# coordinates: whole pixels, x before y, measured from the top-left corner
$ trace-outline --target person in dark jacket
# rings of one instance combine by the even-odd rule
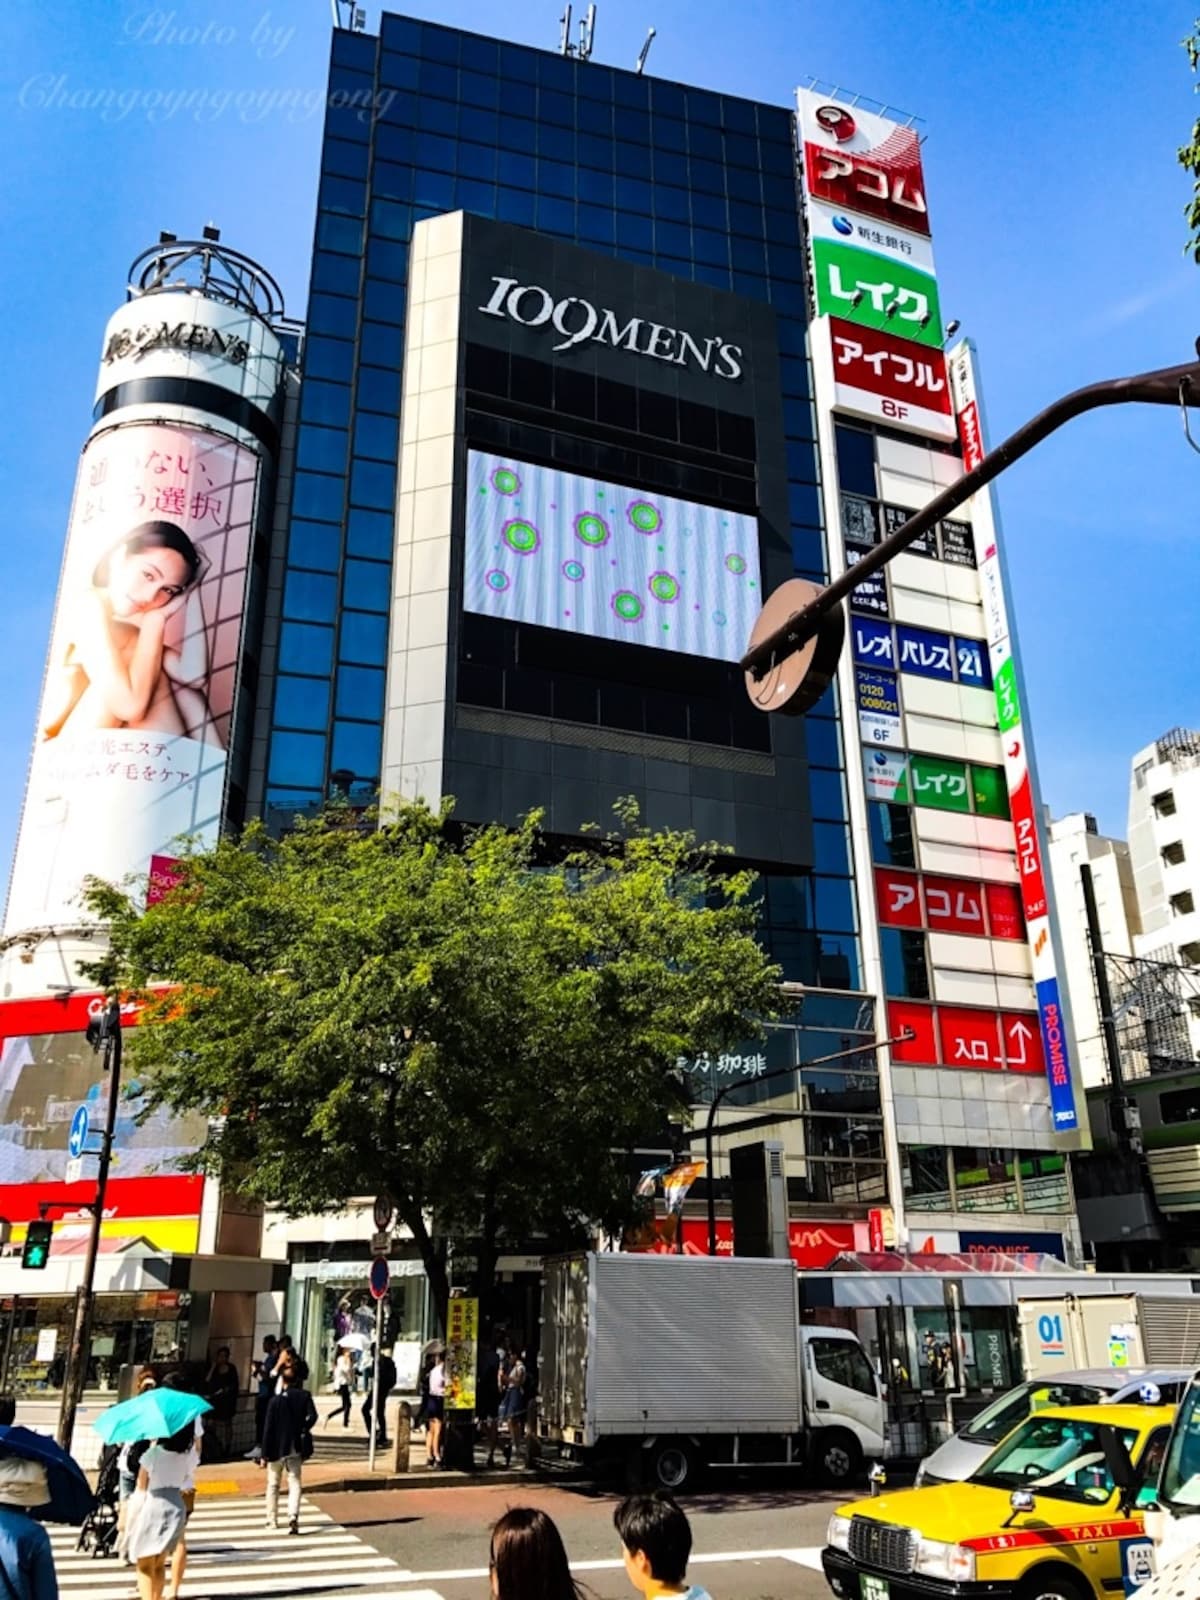
[[[262,1450],[268,1476],[266,1487],[266,1525],[273,1528],[277,1526],[279,1488],[283,1471],[287,1471],[289,1534],[299,1534],[302,1462],[312,1451],[312,1431],[318,1420],[313,1398],[302,1386],[296,1369],[289,1363],[282,1368],[282,1391],[270,1399],[265,1419]]]
[[[362,1409],[362,1413],[369,1437],[372,1430],[372,1420],[376,1404],[378,1404],[378,1429],[375,1440],[379,1447],[387,1447],[389,1443],[386,1433],[386,1409],[387,1399],[396,1385],[397,1371],[394,1361],[388,1353],[382,1352],[377,1355],[372,1367],[368,1392]]]

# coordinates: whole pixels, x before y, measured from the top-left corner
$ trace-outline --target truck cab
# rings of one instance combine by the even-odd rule
[[[822,1477],[834,1485],[851,1481],[868,1458],[883,1456],[885,1419],[880,1383],[857,1336],[841,1328],[803,1325],[800,1330],[804,1356],[810,1422],[813,1429],[812,1461]]]
[[[1157,1572],[1163,1577],[1176,1565],[1187,1567],[1200,1562],[1200,1372],[1196,1372],[1178,1408],[1165,1454],[1155,1504],[1146,1514],[1146,1531],[1154,1543]]]

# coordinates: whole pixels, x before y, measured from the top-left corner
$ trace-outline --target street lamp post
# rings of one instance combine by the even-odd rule
[[[799,1072],[822,1066],[843,1059],[868,1053],[874,1054],[895,1044],[907,1042],[915,1037],[915,1030],[905,1027],[898,1036],[870,1045],[864,1044],[796,1065],[779,1068],[725,1085],[718,1089],[709,1105],[705,1127],[705,1168],[708,1186],[707,1199],[708,1255],[717,1255],[717,1227],[713,1164],[713,1144],[716,1113],[725,1096],[737,1089],[785,1077],[793,1077]]]
[[[765,709],[802,715],[823,695],[841,647],[841,629],[828,630],[840,602],[867,578],[1069,420],[1094,409],[1128,403],[1170,404],[1181,407],[1200,406],[1200,359],[1184,364],[1131,377],[1104,380],[1063,396],[1032,418],[858,561],[827,586],[819,588],[780,625],[751,645],[740,663],[753,699]],[[776,698],[764,698],[754,690],[772,672],[780,677]],[[815,659],[801,655],[813,640],[819,640]],[[779,671],[790,663],[791,673]]]
[[[108,1084],[108,1099],[98,1167],[96,1197],[89,1208],[92,1219],[82,1281],[76,1292],[70,1348],[59,1420],[58,1439],[64,1449],[70,1451],[78,1406],[84,1388],[94,1300],[94,1280],[113,1143],[119,1090],[122,1044],[119,1001],[114,998],[109,1001],[104,1011],[89,1023],[87,1037],[94,1050],[104,1047],[104,1074]],[[60,1202],[43,1203],[43,1210]]]

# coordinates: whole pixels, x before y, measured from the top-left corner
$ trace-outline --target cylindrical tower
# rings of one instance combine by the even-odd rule
[[[236,735],[245,621],[255,559],[261,563],[274,480],[286,352],[276,330],[284,309],[277,285],[259,266],[222,244],[210,227],[201,241],[163,240],[133,262],[128,301],[111,318],[104,334],[92,424],[79,461],[32,756],[5,912],[0,996],[9,999],[75,986],[75,959],[95,958],[95,933],[80,895],[89,874],[113,881],[150,874],[150,897],[168,882],[181,835],[212,843],[224,818],[239,741]]]

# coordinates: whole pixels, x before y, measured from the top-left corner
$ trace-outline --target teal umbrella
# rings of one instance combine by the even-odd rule
[[[179,1390],[158,1387],[150,1389],[131,1399],[111,1406],[94,1420],[93,1427],[105,1443],[110,1444],[169,1437],[199,1416],[211,1410],[209,1402],[199,1397]]]

